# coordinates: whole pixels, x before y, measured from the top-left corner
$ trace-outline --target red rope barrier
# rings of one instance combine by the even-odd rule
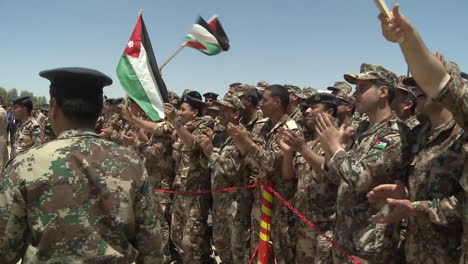
[[[317,228],[315,224],[314,224],[299,212],[288,202],[281,196],[271,187],[265,187],[265,188],[272,192],[274,196],[280,200],[285,206],[299,217],[303,221],[317,232],[329,242],[331,243],[333,247],[337,248],[340,251],[347,257],[355,264],[361,264],[361,261],[354,256],[352,255],[333,240],[333,239],[329,237],[319,229]]]

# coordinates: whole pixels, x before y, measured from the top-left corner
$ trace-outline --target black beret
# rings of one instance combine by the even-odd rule
[[[106,75],[98,71],[91,69],[75,67],[68,67],[66,68],[59,68],[41,71],[39,74],[40,76],[50,80],[52,86],[66,89],[72,87],[83,89],[85,88],[90,89],[102,90],[103,86],[107,86],[112,84],[112,79]]]
[[[466,80],[468,80],[468,74],[464,72],[461,72],[461,77]]]
[[[203,93],[203,97],[207,98],[211,98],[215,100],[217,100],[217,98],[219,95],[215,93],[211,92],[209,92],[204,94]]]
[[[113,103],[114,105],[118,105],[124,103],[124,98],[117,98],[115,99],[114,99]]]
[[[31,98],[28,96],[20,96],[13,99],[13,105],[18,104],[27,103],[25,102],[31,101]]]
[[[317,93],[307,99],[306,103],[309,105],[312,104],[321,103],[328,104],[337,105],[337,101],[336,96],[328,93]]]
[[[189,92],[182,97],[182,102],[185,102],[192,106],[192,107],[201,111],[205,105],[205,104],[202,100],[202,98],[199,92],[195,91],[190,91],[192,92]]]

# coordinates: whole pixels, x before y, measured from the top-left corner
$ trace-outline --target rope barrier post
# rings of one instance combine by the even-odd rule
[[[268,264],[268,256],[269,246],[271,231],[271,223],[273,195],[271,191],[273,184],[270,180],[261,186],[261,193],[262,197],[261,202],[261,215],[259,236],[258,255],[257,264]]]

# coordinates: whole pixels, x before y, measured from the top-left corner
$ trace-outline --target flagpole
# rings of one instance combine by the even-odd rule
[[[159,68],[160,73],[164,67],[181,51],[185,46],[186,45],[182,45],[165,61],[164,61]]]

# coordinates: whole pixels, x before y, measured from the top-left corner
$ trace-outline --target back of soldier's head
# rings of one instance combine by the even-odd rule
[[[40,76],[51,80],[50,89],[50,96],[59,107],[66,118],[86,123],[95,123],[101,112],[103,105],[103,87],[111,84],[112,80],[104,74],[94,70],[83,68],[59,68],[40,72]]]

